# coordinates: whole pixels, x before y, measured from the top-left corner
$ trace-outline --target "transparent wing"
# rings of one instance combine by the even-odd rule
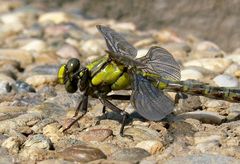
[[[112,29],[108,27],[100,25],[96,25],[97,28],[101,33],[104,37],[106,41],[107,46],[109,50],[110,51],[115,53],[119,55],[129,56],[133,58],[135,58],[137,55],[137,49],[136,49],[123,38],[120,34],[116,32]]]
[[[133,78],[133,86],[132,90],[131,101],[136,110],[140,115],[149,120],[161,120],[173,111],[174,105],[173,101],[165,95],[163,91],[156,88],[151,84],[152,83],[140,75],[135,75],[134,73]]]
[[[147,54],[143,57],[137,60],[146,65],[145,66],[144,68],[141,68],[146,72],[158,74],[167,79],[173,80],[177,80],[179,81],[181,77],[180,72],[180,67],[171,54],[166,50],[164,48],[158,47],[154,46],[156,47],[151,47]]]

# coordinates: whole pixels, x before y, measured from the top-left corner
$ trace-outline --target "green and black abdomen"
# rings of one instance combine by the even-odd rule
[[[105,86],[110,86],[111,90],[119,90],[128,88],[128,87],[130,84],[130,79],[129,75],[126,70],[127,70],[125,66],[123,65],[117,64],[116,62],[112,61],[109,60],[108,55],[104,57],[97,60],[93,62],[88,65],[87,66],[91,74],[91,84],[94,86],[100,86],[98,87]]]
[[[156,87],[163,90],[164,89],[168,90],[166,91],[182,92],[193,95],[198,95],[216,99],[226,100],[232,102],[240,102],[240,89],[238,88],[232,88],[222,87],[210,86],[203,83],[193,83],[186,81],[175,81],[165,80],[164,79],[157,81],[157,80],[153,82]]]

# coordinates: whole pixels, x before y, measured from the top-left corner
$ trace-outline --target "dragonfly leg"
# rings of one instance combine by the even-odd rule
[[[101,101],[103,105],[107,107],[113,111],[122,115],[123,117],[121,122],[120,135],[123,136],[123,132],[126,122],[127,116],[128,118],[128,113],[124,111],[123,111],[119,108],[117,107],[108,100],[105,98],[100,98],[100,102]]]
[[[80,101],[78,106],[73,117],[66,123],[67,124],[63,126],[63,132],[65,132],[67,130],[75,123],[80,119],[87,113],[88,100],[88,96],[89,95],[85,94],[84,93],[82,101]],[[82,112],[83,113],[78,116],[79,111],[80,111]]]
[[[187,99],[188,97],[188,95],[184,93],[178,92],[177,93],[175,97],[175,102],[174,100],[175,104],[179,103],[179,100],[182,99]]]
[[[106,99],[111,100],[130,100],[130,97],[132,96],[128,95],[120,95],[114,94],[116,95],[110,95],[106,97]]]

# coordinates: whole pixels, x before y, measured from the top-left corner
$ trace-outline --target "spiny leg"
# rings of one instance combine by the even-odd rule
[[[105,98],[99,98],[103,105],[107,107],[113,111],[122,115],[123,117],[121,122],[120,135],[123,136],[123,132],[125,124],[126,124],[126,120],[128,116],[128,113],[124,111],[123,111],[119,108],[117,107],[108,100]]]
[[[130,97],[132,96],[128,95],[121,95],[115,94],[113,95],[109,95],[105,97],[106,99],[111,100],[130,100]],[[105,118],[105,116],[104,116],[106,112],[106,106],[104,105],[103,104],[102,113],[104,117],[102,118]],[[96,124],[99,124],[100,123],[100,119],[99,119]]]
[[[115,94],[113,95],[109,95],[105,97],[106,99],[111,100],[130,100],[130,97],[132,96],[128,95],[121,95]],[[103,106],[102,111],[103,114],[107,113],[106,112],[106,106]]]
[[[70,123],[69,121],[65,127],[64,125],[63,132],[64,132],[69,129],[72,125],[80,119],[87,113],[88,100],[88,96],[89,95],[85,94],[83,95],[83,99],[80,101],[78,106],[73,117],[71,118]],[[79,112],[80,110],[82,113],[81,115],[77,116]]]

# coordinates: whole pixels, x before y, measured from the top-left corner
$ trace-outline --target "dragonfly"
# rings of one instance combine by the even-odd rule
[[[192,95],[197,95],[234,102],[240,102],[240,89],[234,88],[219,87],[207,85],[204,83],[199,82],[181,81],[180,71],[180,67],[178,63],[174,58],[172,54],[162,47],[154,46],[150,48],[146,55],[140,58],[137,58],[137,49],[133,46],[119,33],[107,26],[97,25],[96,27],[105,39],[108,50],[106,50],[106,55],[101,57],[85,66],[81,65],[80,61],[75,58],[68,60],[66,64],[61,65],[58,72],[58,79],[59,83],[65,85],[66,92],[73,93],[79,89],[83,95],[82,99],[77,107],[75,114],[69,123],[65,124],[63,131],[65,131],[71,127],[74,123],[80,119],[87,113],[89,96],[99,99],[103,105],[103,112],[104,114],[107,108],[122,115],[120,133],[121,136],[123,136],[124,127],[129,114],[123,110],[114,105],[110,100],[130,100],[131,104],[135,108],[136,112],[146,119],[154,121],[160,121],[173,111],[175,104],[174,100],[167,95],[167,92],[185,93]],[[132,91],[131,95],[125,95],[115,94],[109,95],[110,91],[125,90],[130,88]],[[82,114],[78,114],[80,110]]]

